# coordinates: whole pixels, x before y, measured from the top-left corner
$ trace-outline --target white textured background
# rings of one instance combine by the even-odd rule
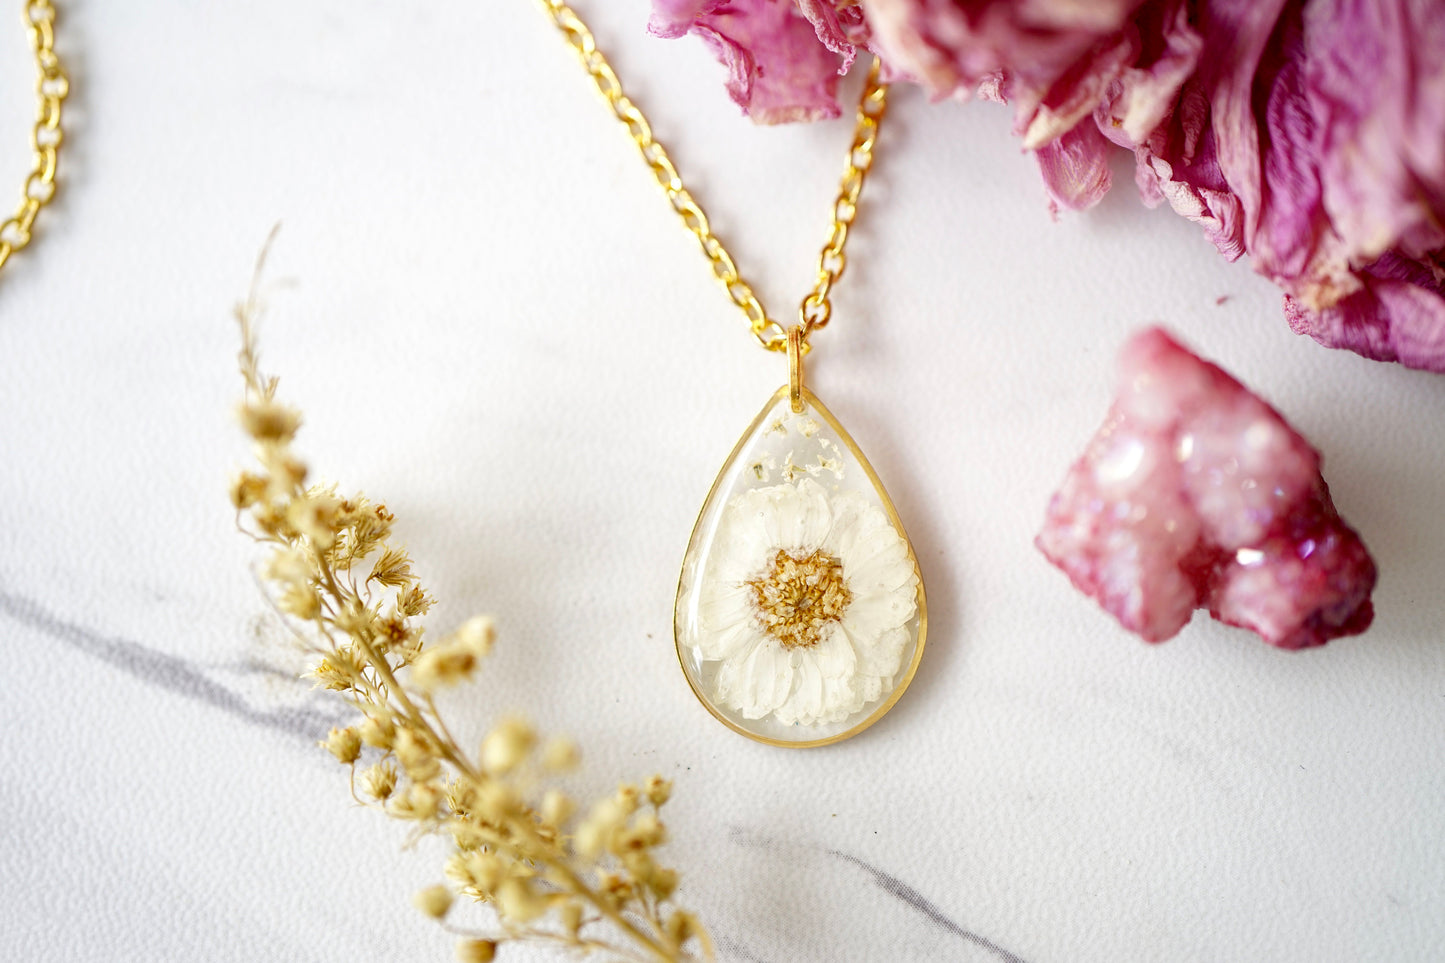
[[[449,939],[408,906],[411,892],[439,878],[439,855],[348,800],[343,773],[316,747],[338,708],[289,676],[296,662],[249,575],[254,550],[232,529],[224,481],[247,457],[231,420],[236,340],[228,315],[269,226],[282,219],[271,314],[262,329],[264,360],[308,418],[301,444],[320,473],[386,500],[441,605],[435,625],[493,611],[504,631],[486,681],[454,708],[474,729],[513,707],[582,739],[594,788],[657,771],[676,780],[671,854],[729,961],[1435,960],[1445,953],[1445,602],[1444,379],[1327,351],[1289,333],[1270,285],[1219,258],[1189,223],[1136,203],[1127,164],[1099,210],[1050,222],[1037,176],[997,105],[930,105],[915,91],[898,91],[830,327],[818,340],[811,382],[871,457],[911,532],[930,589],[930,644],[915,685],[887,720],[842,746],[799,753],[752,745],[723,729],[693,701],[671,651],[670,608],[677,564],[711,476],[786,367],[757,349],[572,56],[528,0],[419,3],[65,2],[61,46],[74,78],[61,194],[33,246],[0,276],[0,724],[3,728],[0,956],[10,961],[448,959]],[[1114,351],[1133,329],[1159,320],[1270,399],[1323,451],[1334,499],[1379,561],[1378,618],[1368,635],[1293,655],[1204,620],[1157,649],[1125,635],[1030,547],[1049,493],[1105,413]],[[646,0],[616,0],[583,8],[750,278],[782,317],[809,283],[849,123],[767,131],[739,119],[701,45],[645,37]],[[19,16],[0,18],[0,192],[19,190],[32,80]]]

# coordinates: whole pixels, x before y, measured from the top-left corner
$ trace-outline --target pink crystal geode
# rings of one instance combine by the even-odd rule
[[[1376,567],[1360,539],[1337,514],[1320,471],[1320,455],[1270,407],[1216,365],[1202,361],[1157,327],[1134,336],[1120,354],[1118,391],[1106,420],[1052,498],[1036,546],[1083,591],[1144,640],[1157,643],[1175,635],[1202,606],[1217,620],[1252,630],[1273,645],[1291,649],[1324,644],[1333,638],[1363,632],[1371,623]]]

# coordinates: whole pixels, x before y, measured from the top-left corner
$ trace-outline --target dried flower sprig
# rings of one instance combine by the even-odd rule
[[[627,784],[585,807],[547,781],[578,765],[578,749],[566,739],[542,743],[525,720],[504,719],[484,738],[477,758],[462,751],[432,700],[434,692],[470,679],[492,648],[496,633],[490,618],[476,617],[434,643],[425,640],[420,621],[435,601],[418,581],[407,553],[391,544],[394,516],[361,494],[343,498],[332,485],[307,484],[308,469],[291,448],[302,417],[276,400],[277,381],[259,370],[254,323],[262,311],[256,282],[250,294],[236,309],[242,342],[239,360],[246,391],[239,418],[254,447],[260,469],[240,474],[230,487],[239,527],[271,551],[262,572],[277,605],[318,659],[311,673],[319,686],[335,692],[360,713],[356,724],[333,730],[322,744],[351,774],[351,793],[359,803],[411,824],[414,834],[447,837],[453,847],[444,869],[447,882],[418,892],[415,905],[460,938],[457,958],[474,963],[490,962],[502,942],[526,941],[643,962],[713,959],[710,937],[694,915],[674,904],[678,874],[658,861],[657,850],[668,838],[661,814],[672,785],[656,775],[642,785]],[[492,926],[477,932],[449,922],[456,895],[491,907]]]

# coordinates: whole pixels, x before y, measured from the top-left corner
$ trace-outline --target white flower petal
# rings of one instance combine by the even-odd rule
[[[879,633],[868,635],[849,631],[845,621],[845,627],[857,656],[857,671],[860,675],[891,679],[901,668],[904,649],[909,638],[909,631],[902,626]]]
[[[763,641],[739,660],[737,656],[723,663],[723,670],[736,667],[739,679],[734,706],[747,718],[761,718],[775,711],[787,698],[792,688],[794,671],[789,655],[775,639],[764,636]]]
[[[760,633],[736,651],[731,657],[721,660],[715,684],[715,697],[718,702],[727,706],[747,713],[749,704],[746,692],[748,681],[749,658],[757,648],[771,643],[770,639]]]
[[[858,661],[855,649],[843,627],[835,623],[826,630],[817,644],[808,650],[808,654],[817,665],[823,677],[832,680],[845,679],[850,677],[855,673]]]
[[[754,578],[763,571],[776,549],[766,529],[765,521],[773,511],[773,499],[766,494],[766,490],[755,490],[742,493],[731,501],[723,512],[715,538],[707,572],[708,579],[726,582],[739,582]]]
[[[879,676],[866,674],[860,674],[855,681],[858,687],[862,703],[866,704],[880,699],[885,687],[885,679]],[[888,683],[887,688],[892,689],[891,676],[886,680]]]
[[[808,555],[816,550],[829,530],[831,516],[826,491],[810,479],[804,479],[796,485],[784,484],[761,490],[757,493],[769,496],[771,512],[763,522],[766,541],[773,551],[780,549],[796,554]]]
[[[855,595],[844,614],[842,621],[843,626],[856,641],[871,642],[886,632],[906,624],[916,613],[916,595],[911,586],[907,591],[877,592],[866,595]]]
[[[799,526],[802,507],[800,499],[796,497],[796,490],[793,486],[786,484],[760,490],[756,494],[766,497],[768,507],[767,514],[762,517],[763,540],[770,550],[785,549],[792,547],[789,534]]]
[[[854,543],[860,532],[863,521],[870,511],[882,516],[861,493],[849,491],[836,495],[831,503],[832,525],[822,545],[823,549],[830,554],[843,560],[851,551]]]
[[[737,623],[751,621],[753,616],[752,600],[754,596],[753,589],[744,583],[715,581],[705,585],[698,602],[697,612],[702,628],[706,631],[715,631],[729,628]]]
[[[815,646],[799,651],[799,668],[794,692],[777,713],[780,720],[797,722],[808,725],[841,721],[860,709],[864,703],[856,683],[857,656],[844,631],[835,623]]]
[[[821,717],[825,707],[825,682],[815,660],[805,657],[800,659],[795,673],[793,689],[784,703],[778,707],[775,713],[778,719],[785,724],[798,724],[811,725]]]
[[[810,479],[805,478],[798,484],[798,494],[803,503],[803,508],[798,529],[795,533],[798,552],[809,555],[819,549],[832,527],[832,512],[826,491],[822,486]]]
[[[768,638],[764,632],[750,619],[705,635],[698,641],[697,650],[703,659],[709,661],[732,660],[741,653],[749,651],[752,646]]]
[[[916,589],[916,570],[905,543],[895,530],[890,527],[879,531],[873,538],[859,539],[848,556],[840,557],[850,591],[856,594],[869,594],[899,590],[907,584]]]

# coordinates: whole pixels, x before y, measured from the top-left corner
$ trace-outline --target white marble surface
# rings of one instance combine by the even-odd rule
[[[62,195],[32,248],[0,276],[0,649],[4,654],[0,957],[11,961],[449,959],[449,939],[408,906],[411,892],[438,879],[438,854],[349,802],[340,770],[315,745],[339,709],[292,677],[297,663],[250,577],[253,548],[232,529],[224,481],[247,457],[231,419],[236,338],[227,313],[272,222],[283,220],[273,275],[289,279],[263,329],[265,359],[308,418],[301,445],[322,474],[385,499],[437,595],[439,626],[488,610],[503,628],[487,681],[454,706],[466,726],[515,707],[582,740],[595,786],[658,771],[676,780],[672,853],[728,960],[1432,960],[1445,947],[1445,622],[1444,379],[1325,351],[1287,331],[1272,287],[1216,256],[1191,225],[1135,202],[1126,166],[1101,209],[1051,224],[1036,177],[997,106],[930,105],[913,91],[898,94],[831,328],[819,338],[811,382],[875,462],[915,540],[930,592],[931,639],[917,682],[890,717],[850,743],[799,753],[750,744],[722,728],[694,701],[678,669],[668,630],[674,579],[694,515],[729,447],[786,370],[756,349],[577,65],[528,0],[420,3],[65,2],[62,47],[75,77]],[[1138,643],[1072,590],[1029,544],[1049,493],[1104,414],[1115,348],[1136,327],[1161,320],[1271,400],[1324,451],[1331,490],[1380,563],[1376,626],[1364,637],[1293,655],[1204,620],[1159,648]],[[625,76],[765,299],[781,313],[807,285],[848,126],[757,130],[738,119],[700,46],[644,37],[645,0],[585,5]],[[0,186],[20,183],[30,79],[18,17],[0,20]]]

